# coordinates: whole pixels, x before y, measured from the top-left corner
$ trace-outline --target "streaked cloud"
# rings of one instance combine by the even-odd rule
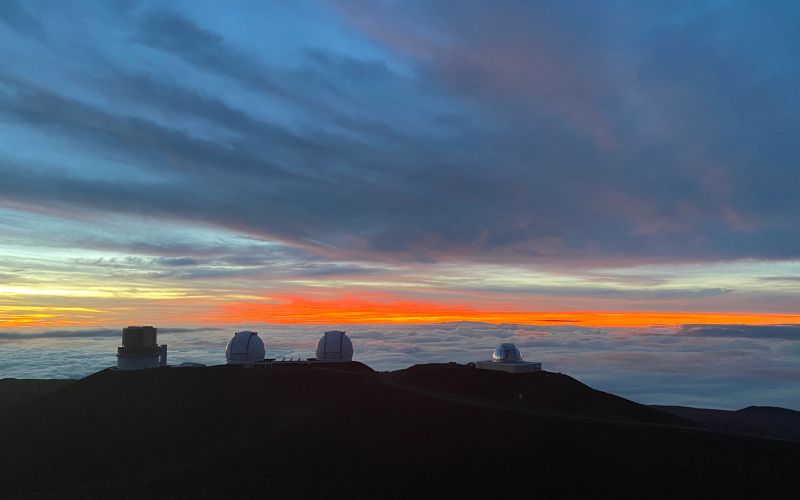
[[[43,30],[53,43],[16,44],[1,71],[4,128],[20,138],[17,154],[2,155],[4,200],[78,213],[99,210],[224,227],[351,260],[389,261],[470,260],[537,264],[567,260],[572,264],[708,261],[743,258],[794,259],[797,245],[791,214],[798,210],[792,182],[794,157],[789,131],[798,111],[791,85],[800,70],[788,57],[799,36],[775,11],[758,3],[583,6],[562,2],[539,6],[472,4],[453,10],[422,3],[412,6],[349,2],[326,25],[323,38],[293,39],[294,56],[278,55],[244,43],[256,26],[224,29],[213,19],[219,6],[204,2],[188,17],[180,2],[155,8],[145,2],[123,9],[77,2],[90,40],[109,42],[69,46],[65,6],[44,6],[35,17],[20,3],[5,7],[6,37],[16,40]],[[54,86],[33,66],[15,63],[34,56],[50,61],[62,84]],[[303,9],[329,10],[321,5],[277,9],[284,22],[302,24]],[[35,152],[43,149],[70,155],[69,162]],[[328,38],[350,49],[345,53],[327,49]],[[69,60],[54,45],[71,51]]]

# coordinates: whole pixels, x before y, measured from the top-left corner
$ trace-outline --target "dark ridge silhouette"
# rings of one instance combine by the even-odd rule
[[[0,380],[0,414],[19,404],[44,395],[74,382],[74,380],[64,379],[43,380],[33,379],[20,379],[6,378]]]
[[[692,425],[690,421],[614,395],[596,390],[564,374],[541,371],[524,376],[496,371],[479,370],[470,365],[450,363],[416,365],[387,375],[399,385],[421,389],[433,394],[463,396],[462,402],[490,402],[498,406],[523,410],[525,409],[560,414],[679,425]]]
[[[778,407],[752,406],[737,411],[673,406],[652,405],[651,407],[677,416],[715,430],[740,434],[748,434],[788,440],[800,441],[800,412]]]
[[[563,375],[549,373],[512,375],[483,371],[460,365],[424,365],[397,372],[378,373],[359,363],[335,364],[278,364],[258,370],[239,367],[163,368],[130,372],[107,370],[18,404],[0,417],[0,496],[31,498],[299,498],[420,498],[434,495],[449,498],[474,498],[513,494],[550,498],[623,497],[650,498],[792,498],[797,491],[795,473],[800,464],[800,443],[716,433],[675,424],[686,421],[592,389]]]

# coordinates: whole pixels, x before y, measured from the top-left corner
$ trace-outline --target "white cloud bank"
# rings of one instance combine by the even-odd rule
[[[488,358],[494,346],[501,341],[515,342],[527,359],[541,361],[547,370],[566,373],[593,387],[648,404],[674,404],[732,409],[753,405],[774,405],[800,410],[800,334],[790,326],[781,329],[781,335],[761,335],[758,327],[713,327],[713,335],[704,336],[702,328],[694,327],[678,330],[652,330],[593,329],[562,326],[495,325],[480,323],[451,323],[434,325],[374,326],[352,325],[346,328],[355,344],[355,358],[378,370],[393,370],[419,363],[456,361],[465,362]],[[0,334],[0,377],[31,378],[78,378],[115,364],[114,354],[120,338],[112,332],[79,330],[18,334],[7,332]],[[224,363],[224,346],[235,327],[228,329],[161,329],[159,341],[168,344],[171,364],[192,361],[214,364]],[[311,357],[319,334],[329,326],[248,325],[266,340],[268,357]],[[724,336],[724,328],[730,328],[732,336]]]

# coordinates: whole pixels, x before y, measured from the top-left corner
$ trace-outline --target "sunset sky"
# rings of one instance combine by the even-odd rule
[[[1,1],[0,6],[0,330],[122,326],[135,323],[180,326],[276,323],[347,324],[473,322],[628,328],[706,324],[800,324],[800,81],[800,3],[751,1],[621,2],[241,1],[235,9],[220,1]]]

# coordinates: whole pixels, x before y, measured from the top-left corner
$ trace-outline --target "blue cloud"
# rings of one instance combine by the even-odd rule
[[[791,21],[797,7],[787,2],[768,7],[754,2],[653,5],[547,3],[535,8],[522,3],[472,4],[452,10],[421,2],[399,8],[373,2],[272,7],[275,22],[298,28],[280,32],[290,49],[265,48],[257,42],[271,21],[244,7],[226,24],[213,3],[200,3],[189,12],[181,2],[152,8],[147,2],[126,7],[86,3],[36,9],[13,2],[4,4],[0,29],[4,64],[0,66],[0,126],[15,142],[14,150],[0,149],[1,193],[5,205],[49,207],[68,217],[102,211],[222,227],[348,261],[486,261],[570,266],[744,259],[786,260],[800,258],[798,175],[794,130],[800,109],[795,90],[800,68],[794,57],[800,34]],[[72,37],[76,16],[86,31],[84,38]]]

